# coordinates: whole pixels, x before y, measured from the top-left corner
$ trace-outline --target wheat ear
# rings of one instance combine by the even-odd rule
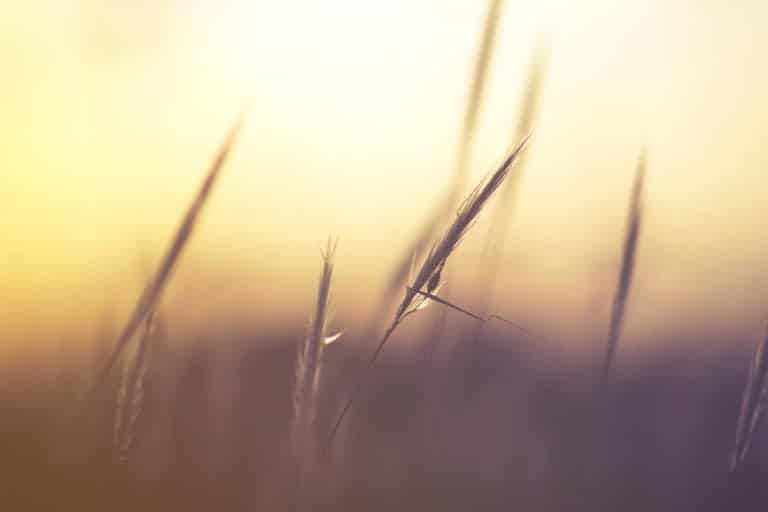
[[[351,395],[339,415],[330,433],[325,449],[329,449],[344,418],[353,404],[367,376],[385,345],[402,321],[410,315],[424,308],[430,299],[422,296],[418,292],[426,287],[427,292],[431,293],[439,287],[439,276],[448,258],[474,223],[484,206],[507,177],[516,161],[528,142],[530,135],[524,137],[493,174],[478,185],[462,204],[458,211],[456,218],[444,235],[433,247],[421,266],[412,284],[408,287],[389,327],[379,341],[376,348],[357,379]]]

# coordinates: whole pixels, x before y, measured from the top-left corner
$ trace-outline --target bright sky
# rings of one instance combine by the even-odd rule
[[[304,321],[319,265],[319,249],[330,230],[340,235],[337,308],[342,312],[371,302],[384,275],[435,199],[446,189],[485,4],[478,0],[197,1],[33,0],[25,3],[1,0],[0,59],[4,66],[0,89],[0,247],[0,307],[5,347],[27,340],[89,335],[107,314],[119,324],[163,246],[228,125],[245,102],[253,105],[247,128],[167,300],[179,324],[199,325],[241,320],[253,325],[269,317]],[[767,307],[768,155],[763,139],[768,117],[768,3],[760,0],[516,1],[506,3],[474,156],[474,180],[490,170],[508,146],[531,53],[541,43],[552,48],[539,122],[510,237],[508,260],[502,280],[502,311],[533,324],[554,324],[564,332],[603,332],[634,163],[641,146],[649,151],[648,204],[630,326],[656,333],[686,318],[755,334]],[[467,262],[481,242],[483,226],[464,249]]]

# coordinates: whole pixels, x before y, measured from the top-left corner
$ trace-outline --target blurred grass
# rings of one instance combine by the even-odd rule
[[[330,465],[326,493],[305,504],[290,483],[268,503],[271,510],[293,510],[300,505],[315,510],[464,510],[473,504],[487,510],[675,510],[764,510],[768,503],[767,441],[758,439],[738,478],[728,477],[728,463],[747,354],[725,351],[706,357],[660,350],[641,360],[627,360],[608,393],[592,396],[592,366],[557,358],[553,350],[505,337],[492,343],[466,346],[448,364],[435,368],[427,381],[417,365],[386,361],[373,373],[369,389],[350,417],[342,466]],[[290,422],[292,401],[293,337],[284,337],[269,350],[258,350],[245,340],[235,345],[234,366],[225,368],[234,384],[228,393],[211,385],[216,368],[216,340],[208,339],[189,348],[168,351],[161,360],[161,370],[147,384],[147,410],[130,459],[118,465],[110,450],[111,416],[107,408],[71,433],[57,427],[56,416],[77,397],[62,381],[29,381],[35,367],[5,374],[13,379],[0,400],[3,421],[0,425],[0,497],[9,510],[253,510],[260,483],[274,472],[280,447]],[[348,347],[325,368],[335,387],[346,389],[350,368],[360,364],[362,355]],[[232,405],[229,433],[222,436],[216,407],[224,402]],[[318,424],[328,428],[335,400],[331,395],[322,406]],[[424,393],[432,403],[425,422]],[[156,433],[167,429],[167,441],[159,442]],[[669,345],[684,344],[682,340],[669,340]],[[72,364],[73,373],[84,370]]]

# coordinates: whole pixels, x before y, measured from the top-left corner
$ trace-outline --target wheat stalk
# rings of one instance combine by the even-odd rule
[[[440,279],[441,273],[449,257],[472,226],[485,205],[509,174],[512,167],[525,147],[531,135],[529,135],[522,139],[498,168],[490,177],[479,184],[460,206],[456,218],[440,241],[435,244],[422,264],[411,285],[406,288],[405,294],[389,327],[379,341],[375,350],[359,375],[350,397],[337,418],[327,441],[326,450],[329,449],[344,418],[353,404],[368,374],[388,340],[405,318],[425,307],[430,299],[419,294],[424,287],[428,293],[432,293],[440,287]]]
[[[202,211],[210,196],[215,184],[230,153],[244,120],[244,114],[241,114],[233,125],[219,149],[203,181],[185,214],[156,272],[145,288],[106,361],[99,371],[87,396],[86,403],[93,399],[103,386],[110,372],[126,346],[142,323],[159,302],[165,287],[171,276],[198,222]]]
[[[622,331],[627,302],[632,282],[636,257],[637,246],[642,219],[643,191],[646,163],[644,152],[638,159],[635,178],[631,194],[631,200],[624,241],[622,261],[612,307],[608,338],[602,369],[603,378],[608,377],[611,371],[616,351]]]
[[[730,465],[731,471],[735,471],[740,467],[749,451],[755,433],[763,415],[766,398],[768,394],[768,339],[768,325],[763,339],[757,346],[751,362],[744,390],[742,395],[735,442],[731,457]]]

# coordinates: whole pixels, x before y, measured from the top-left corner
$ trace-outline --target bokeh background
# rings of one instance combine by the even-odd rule
[[[48,486],[82,509],[139,505],[270,510],[254,501],[255,485],[272,472],[288,418],[295,345],[303,337],[315,295],[320,249],[330,232],[340,237],[333,284],[334,326],[347,332],[328,371],[335,397],[327,397],[326,424],[372,343],[365,335],[389,272],[438,199],[449,189],[469,84],[487,3],[471,0],[196,1],[0,0],[0,326],[0,356],[7,371],[1,391],[9,420],[2,439],[10,458],[2,474],[17,473],[9,497]],[[490,310],[520,323],[549,341],[535,347],[496,324],[482,346],[446,348],[425,379],[422,333],[432,325],[427,314],[391,343],[371,392],[350,426],[332,506],[353,509],[464,509],[487,498],[488,509],[516,503],[531,510],[695,510],[763,509],[764,457],[754,456],[746,479],[731,484],[726,463],[750,351],[761,335],[768,300],[765,126],[768,122],[768,3],[759,0],[533,1],[505,1],[471,161],[471,183],[492,170],[510,145],[533,55],[548,53],[535,129]],[[149,393],[146,433],[130,466],[113,468],[108,453],[110,406],[79,431],[79,443],[67,441],[65,419],[131,310],[228,128],[245,105],[250,109],[243,132],[161,306],[167,337]],[[635,163],[643,147],[648,155],[644,222],[618,366],[621,374],[615,390],[596,400],[591,393],[591,364],[604,346]],[[481,252],[489,227],[484,216],[451,261],[451,297],[468,308],[481,299],[473,285],[483,270]],[[93,482],[106,489],[99,495],[83,491]],[[80,473],[40,468],[71,468],[73,453]]]

